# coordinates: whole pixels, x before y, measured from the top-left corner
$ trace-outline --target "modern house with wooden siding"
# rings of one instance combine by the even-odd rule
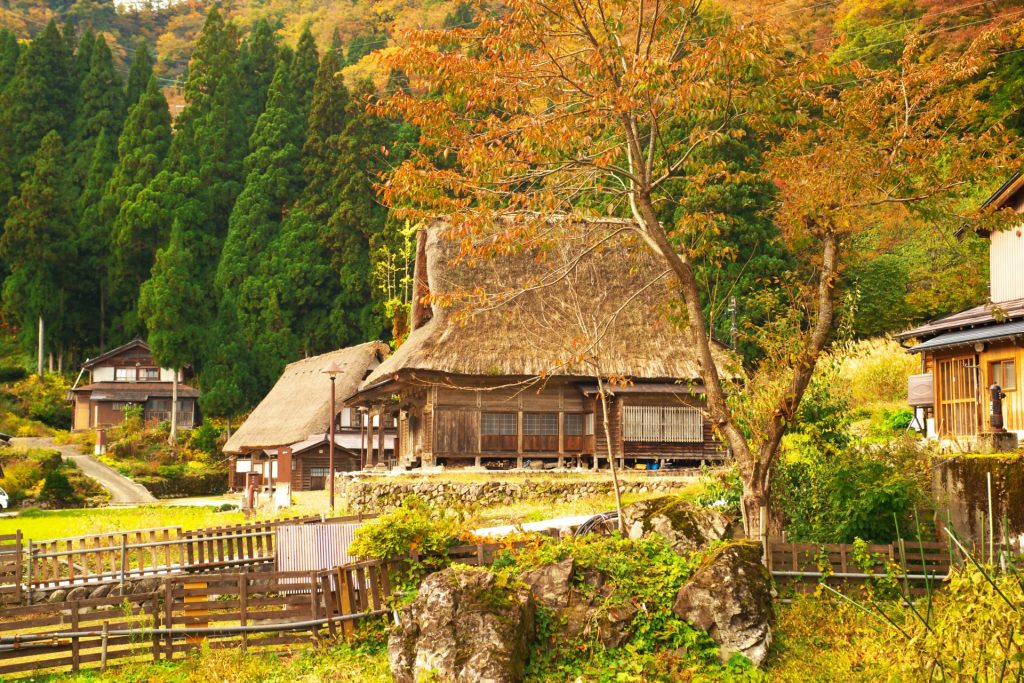
[[[275,385],[226,443],[224,450],[229,457],[229,488],[242,490],[250,473],[255,473],[258,485],[290,485],[293,490],[323,490],[329,474],[329,442],[331,381],[324,370],[334,362],[342,369],[336,377],[335,450],[335,472],[358,470],[367,459],[366,451],[383,452],[382,459],[391,457],[394,449],[394,428],[385,421],[373,423],[365,413],[342,405],[342,399],[353,392],[359,384],[388,355],[389,347],[384,342],[371,342],[296,361],[288,365]]]
[[[911,377],[908,395],[918,421],[930,435],[945,439],[971,438],[990,431],[991,387],[997,384],[1005,395],[1002,405],[1005,429],[1024,437],[1024,378],[1021,373],[1024,366],[1024,223],[1010,229],[978,232],[989,241],[990,265],[990,291],[989,302],[922,325],[896,336],[903,343],[915,342],[908,350],[921,355],[921,373]],[[984,208],[993,210],[1008,209],[1024,214],[1024,177],[1018,172],[985,202]]]
[[[703,414],[705,404],[697,357],[687,335],[673,320],[678,300],[668,273],[654,262],[627,222],[613,220],[577,221],[550,219],[527,248],[502,249],[493,234],[457,239],[444,219],[422,226],[417,237],[413,301],[409,338],[366,379],[346,403],[398,421],[397,461],[405,466],[460,465],[523,466],[579,464],[590,468],[608,460],[608,441],[614,458],[627,466],[715,460],[728,457]],[[734,376],[732,354],[716,343],[715,358],[724,376]],[[479,253],[492,247],[496,253],[487,257]],[[607,425],[601,405],[608,405]]]
[[[137,406],[143,408],[143,418],[148,423],[170,420],[175,370],[159,367],[154,360],[149,346],[142,339],[135,339],[83,363],[79,379],[88,372],[88,381],[85,385],[77,382],[70,392],[73,409],[73,430],[102,429],[119,425],[124,419],[125,410]],[[188,379],[183,372],[179,372],[177,426],[188,429],[201,423],[197,402],[199,391],[185,383]]]

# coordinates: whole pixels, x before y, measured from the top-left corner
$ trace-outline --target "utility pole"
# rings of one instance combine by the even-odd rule
[[[329,406],[329,453],[328,476],[329,498],[330,509],[333,513],[335,506],[335,433],[336,409],[336,377],[343,370],[336,362],[332,362],[323,372],[329,375],[331,385],[331,389]]]
[[[730,345],[733,350],[735,350],[737,346],[737,333],[736,310],[736,299],[734,295],[730,299],[729,309],[730,319]]]
[[[40,316],[38,322],[38,340],[37,363],[37,374],[41,379],[43,376],[44,368],[43,364],[44,360],[44,321],[42,316]]]

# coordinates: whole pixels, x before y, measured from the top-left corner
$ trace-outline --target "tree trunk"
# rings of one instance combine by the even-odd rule
[[[172,402],[171,411],[170,432],[168,440],[169,444],[173,446],[177,444],[177,428],[178,380],[178,370],[175,368],[172,386]]]
[[[99,345],[101,354],[105,348],[105,286],[101,281],[99,289]]]
[[[45,334],[43,317],[40,315],[38,322],[38,330],[37,363],[37,375],[42,379],[44,372],[44,340]]]
[[[609,408],[603,382],[599,374],[598,376],[598,390],[603,412],[602,419],[610,470],[612,477],[614,496],[618,522],[617,526],[621,535],[625,536],[625,529],[620,487],[617,472],[610,431]]]

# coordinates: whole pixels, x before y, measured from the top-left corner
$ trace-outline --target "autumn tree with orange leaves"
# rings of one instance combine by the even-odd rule
[[[411,89],[395,93],[381,108],[421,129],[421,151],[391,172],[383,187],[385,200],[408,218],[449,215],[453,236],[466,238],[499,224],[498,215],[516,215],[515,228],[501,234],[510,249],[536,238],[528,227],[555,213],[576,216],[610,215],[632,219],[632,230],[673,275],[685,315],[683,323],[701,363],[708,420],[733,454],[744,484],[743,512],[748,535],[759,538],[764,533],[772,472],[780,445],[836,323],[836,290],[845,268],[863,258],[858,238],[869,228],[927,240],[924,225],[939,229],[968,220],[968,198],[982,172],[987,183],[1009,154],[1002,127],[978,123],[984,118],[978,93],[1004,39],[1001,33],[985,34],[957,57],[931,63],[922,59],[923,41],[912,39],[895,67],[875,68],[856,62],[837,66],[824,53],[798,59],[765,22],[739,23],[697,0],[507,0],[503,4],[476,7],[477,25],[441,31],[407,31],[390,64],[409,75]],[[778,189],[775,221],[799,267],[765,286],[765,295],[779,304],[767,324],[746,331],[764,354],[741,385],[731,386],[715,366],[696,264],[721,255],[702,214],[667,212],[682,192],[696,192],[726,180],[720,167],[703,159],[701,150],[729,136],[757,135],[772,143],[767,166]]]

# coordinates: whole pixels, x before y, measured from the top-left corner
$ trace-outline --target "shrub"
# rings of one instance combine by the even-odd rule
[[[223,432],[220,428],[207,422],[192,430],[188,439],[188,447],[212,457],[216,456],[220,454],[220,438]]]
[[[66,475],[59,470],[53,470],[46,475],[40,496],[40,500],[64,504],[75,501],[75,493]]]
[[[464,519],[462,514],[450,508],[439,510],[429,505],[419,496],[408,496],[400,507],[385,513],[358,528],[348,551],[353,555],[375,559],[390,559],[413,552],[420,556],[419,565],[412,565],[409,580],[423,572],[437,569],[447,564],[447,552],[457,541],[464,528]]]
[[[919,371],[919,361],[893,340],[882,338],[875,338],[847,344],[832,354],[839,365],[839,376],[849,393],[851,405],[856,408],[876,403],[905,403],[909,376]]]
[[[0,382],[13,382],[22,380],[28,377],[28,372],[24,367],[16,366],[8,366],[6,367],[0,367]]]
[[[898,536],[913,537],[918,533],[914,509],[927,502],[925,468],[928,456],[918,440],[908,437],[887,444],[879,445],[855,444],[843,449],[823,452],[803,443],[797,455],[791,454],[781,460],[776,470],[773,489],[776,507],[783,512],[789,537],[795,541],[826,543],[852,543],[857,537],[877,543],[894,542]]]
[[[183,473],[176,477],[153,476],[134,476],[135,480],[146,488],[155,496],[159,498],[170,498],[174,497],[219,495],[227,492],[227,473],[223,470],[198,473]]]
[[[743,491],[742,481],[738,470],[734,465],[724,471],[715,471],[702,467],[700,482],[702,488],[700,493],[695,497],[694,502],[704,507],[714,508],[728,515],[740,515],[740,509]]]

